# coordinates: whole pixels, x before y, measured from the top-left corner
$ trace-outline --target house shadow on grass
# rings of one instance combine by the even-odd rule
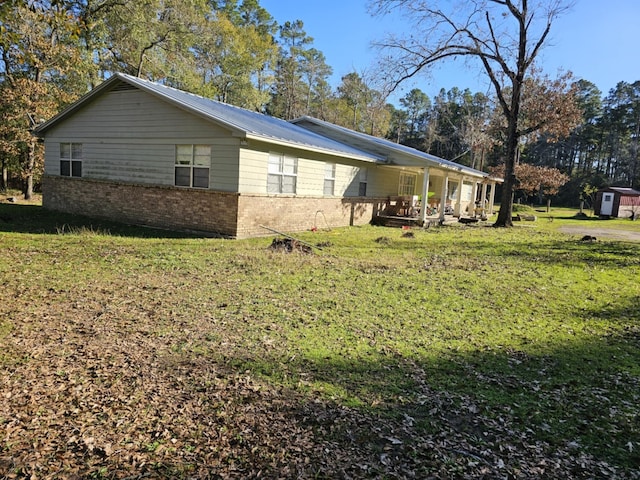
[[[509,477],[537,478],[535,472],[545,478],[583,478],[605,475],[596,465],[604,464],[620,470],[612,477],[627,478],[622,472],[632,472],[640,462],[640,454],[635,446],[640,442],[638,408],[640,397],[638,313],[636,309],[627,329],[614,336],[538,347],[535,353],[501,346],[465,352],[451,351],[427,358],[419,353],[407,356],[384,348],[351,357],[337,354],[321,358],[299,357],[293,361],[270,357],[236,359],[234,368],[257,375],[278,384],[282,378],[295,379],[311,397],[330,398],[341,408],[357,413],[342,423],[344,438],[334,438],[335,442],[366,444],[380,455],[387,451],[390,463],[395,454],[409,471],[420,471],[421,455],[431,448],[454,464],[486,465],[487,478]],[[328,425],[318,421],[314,428],[327,429]]]
[[[138,363],[123,362],[115,350],[106,362],[86,361],[95,352],[91,337],[82,350],[72,355],[74,381],[82,381],[83,389],[69,389],[69,401],[54,392],[41,394],[38,420],[27,417],[4,421],[15,437],[0,452],[0,470],[18,472],[17,478],[26,478],[31,471],[41,473],[78,472],[73,478],[320,478],[524,478],[634,478],[640,455],[633,447],[638,441],[637,399],[640,383],[613,355],[632,355],[637,362],[639,353],[628,348],[630,337],[622,336],[614,343],[598,340],[551,346],[543,356],[506,349],[444,353],[432,359],[419,354],[405,356],[385,348],[373,350],[367,357],[336,355],[312,359],[308,356],[296,359],[265,355],[226,358],[185,350],[139,358]],[[46,439],[48,450],[32,464],[34,443],[15,436],[19,428]],[[24,409],[20,390],[6,397],[6,406]],[[80,425],[92,436],[78,434]],[[56,378],[55,386],[64,385],[64,379]],[[48,421],[57,428],[45,430]]]
[[[55,235],[78,233],[89,233],[137,238],[197,238],[202,236],[193,233],[181,232],[156,228],[130,225],[89,217],[58,212],[45,209],[38,205],[28,205],[0,203],[0,232],[4,232]]]
[[[519,347],[485,343],[474,344],[473,350],[459,351],[453,341],[439,352],[404,339],[386,335],[355,350],[348,342],[327,342],[338,347],[321,352],[297,347],[296,341],[262,342],[250,336],[244,345],[219,335],[223,324],[197,314],[178,322],[170,318],[159,332],[156,316],[149,316],[147,301],[140,316],[126,317],[137,302],[101,309],[98,316],[93,308],[45,318],[35,330],[37,316],[28,312],[13,317],[11,331],[0,346],[13,348],[18,362],[0,364],[4,382],[0,382],[0,423],[6,430],[5,444],[0,450],[0,472],[14,472],[16,477],[121,478],[280,478],[284,479],[407,478],[634,478],[638,463],[640,386],[637,299],[630,296],[609,316],[625,322],[614,336],[593,335],[555,343],[553,338]],[[49,289],[41,293],[48,301],[66,293]]]

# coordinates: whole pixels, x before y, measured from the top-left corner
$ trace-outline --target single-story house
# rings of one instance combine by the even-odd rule
[[[43,181],[43,206],[48,209],[116,220],[128,223],[211,233],[236,238],[244,238],[272,234],[264,227],[287,232],[306,230],[315,227],[356,225],[368,223],[397,200],[410,200],[413,211],[423,222],[435,207],[442,217],[446,209],[458,215],[473,214],[478,198],[488,211],[492,210],[496,180],[485,173],[382,139],[359,133],[308,117],[289,122],[123,74],[115,74],[69,107],[37,128],[35,133],[45,140],[45,161]]]
[[[640,191],[625,187],[607,187],[599,190],[596,195],[594,209],[594,213],[599,216],[606,217],[629,217],[638,218],[640,215]]]

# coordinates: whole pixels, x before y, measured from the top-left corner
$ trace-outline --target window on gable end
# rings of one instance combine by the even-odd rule
[[[60,143],[60,176],[82,177],[82,171],[83,151],[81,143]]]

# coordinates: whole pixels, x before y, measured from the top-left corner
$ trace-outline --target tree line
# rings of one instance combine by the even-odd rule
[[[368,72],[348,72],[335,88],[329,82],[333,71],[300,20],[279,23],[255,0],[144,0],[137,2],[122,0],[6,0],[0,4],[0,136],[1,188],[17,183],[29,196],[42,173],[42,147],[31,134],[31,130],[115,72],[124,72],[238,106],[286,119],[308,115],[369,134],[383,137],[484,171],[505,161],[505,126],[499,99],[489,95],[453,88],[432,98],[415,88],[393,105],[388,102],[389,91],[381,79]],[[519,162],[558,170],[571,177],[571,191],[564,192],[567,201],[575,201],[585,187],[616,183],[635,186],[638,182],[638,137],[640,129],[640,83],[621,83],[604,98],[592,82],[572,79],[568,74],[553,81],[540,74],[523,84],[522,135],[518,146]]]
[[[563,204],[576,205],[581,198],[588,201],[593,189],[613,185],[638,187],[640,183],[639,138],[640,128],[640,80],[633,83],[620,82],[604,96],[594,83],[584,80],[570,81],[569,109],[575,109],[572,113],[561,115],[562,121],[576,122],[567,134],[560,136],[551,132],[523,138],[520,145],[519,163],[540,168],[536,171],[550,179],[550,185],[556,182],[558,171],[567,177],[561,190],[551,189]],[[482,93],[472,93],[469,89],[461,90],[455,87],[447,91],[443,89],[432,99],[417,88],[399,100],[400,108],[391,107],[392,116],[389,137],[395,141],[480,170],[502,172],[504,149],[501,139],[502,131],[498,124],[499,116],[492,98]],[[530,180],[533,172],[530,168],[522,168],[520,187],[516,188],[523,200],[539,197],[539,192],[531,188]]]

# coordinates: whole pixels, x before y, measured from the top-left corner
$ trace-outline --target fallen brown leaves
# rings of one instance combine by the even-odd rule
[[[294,477],[313,467],[310,458],[315,451],[310,431],[300,426],[292,407],[299,402],[289,394],[272,390],[252,380],[250,376],[227,371],[202,359],[187,360],[182,355],[167,351],[142,329],[127,334],[81,322],[60,323],[50,322],[43,331],[15,331],[13,349],[23,349],[26,361],[3,371],[1,418],[3,445],[0,456],[0,470],[6,478],[50,478],[99,475],[111,478],[153,476],[183,476],[191,478],[237,478],[258,477],[278,471]]]
[[[176,298],[190,298],[177,292],[189,286],[182,271],[166,277],[121,275],[67,288],[5,281],[3,297],[12,301],[0,303],[0,317],[10,331],[0,337],[0,478],[60,479],[65,478],[186,478],[193,479],[300,478],[636,478],[581,452],[574,444],[548,446],[531,432],[514,426],[508,410],[490,413],[468,398],[432,390],[420,366],[399,358],[404,370],[413,374],[415,400],[389,405],[394,415],[383,409],[374,414],[265,382],[233,362],[242,353],[235,342],[237,325],[225,331],[221,320],[212,318],[211,304],[199,311],[197,303],[182,312]]]
[[[35,317],[20,319],[4,345],[24,360],[2,368],[0,423],[2,430],[0,469],[4,478],[345,478],[560,478],[615,477],[618,471],[587,456],[575,457],[570,447],[556,449],[552,457],[547,446],[510,427],[507,420],[491,420],[469,401],[430,391],[416,365],[411,366],[422,389],[419,403],[398,407],[403,414],[397,419],[390,419],[303,396],[256,380],[249,373],[234,371],[201,355],[186,355],[171,347],[173,339],[156,333],[153,324],[111,308],[89,314],[96,305],[89,302],[74,315],[58,316],[39,311],[43,321],[34,322]],[[424,423],[439,427],[426,435]]]

